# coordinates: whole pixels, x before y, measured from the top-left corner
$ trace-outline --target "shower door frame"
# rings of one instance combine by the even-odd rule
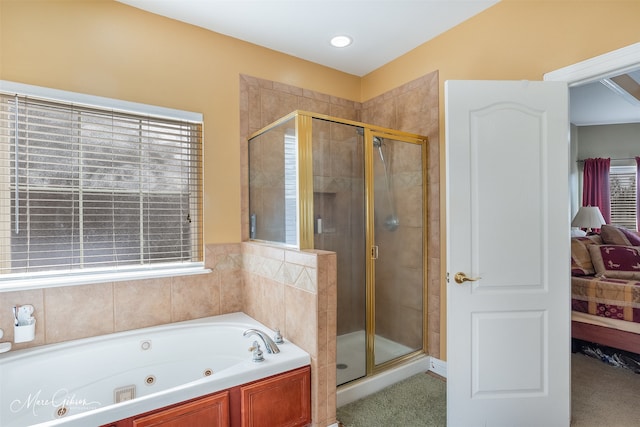
[[[427,137],[364,124],[365,187],[368,191],[365,191],[366,241],[365,247],[369,249],[369,253],[366,257],[366,346],[366,378],[377,374],[416,358],[427,353],[428,316],[427,261],[427,245],[428,221],[426,204],[427,198],[427,173],[428,155],[427,151],[428,143]],[[420,145],[422,156],[421,162],[422,176],[422,227],[423,231],[422,248],[422,347],[406,354],[376,365],[375,360],[376,314],[376,269],[377,247],[375,239],[375,200],[374,193],[375,189],[374,176],[374,137]]]
[[[365,223],[365,292],[366,376],[347,382],[351,384],[409,361],[428,353],[428,324],[427,245],[428,225],[427,208],[428,176],[427,172],[428,158],[428,138],[424,136],[360,122],[307,111],[295,110],[250,135],[249,140],[261,135],[278,126],[294,118],[298,152],[298,199],[297,214],[298,236],[296,245],[299,250],[314,250],[314,207],[312,131],[313,119],[317,119],[362,128],[364,132],[364,143]],[[420,145],[422,149],[422,226],[423,231],[422,250],[422,348],[375,366],[375,258],[375,249],[373,149],[373,137],[385,138]],[[287,247],[293,246],[280,242],[268,242]]]

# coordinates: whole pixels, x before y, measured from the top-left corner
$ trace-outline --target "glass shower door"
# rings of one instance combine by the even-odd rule
[[[312,126],[313,154],[313,188],[314,248],[336,252],[337,256],[337,343],[336,377],[338,385],[366,376],[366,311],[365,208],[363,132],[361,127],[313,118]]]
[[[424,246],[425,236],[424,199],[425,195],[423,161],[423,144],[373,134],[373,182],[375,254],[374,269],[374,340],[374,363],[376,367],[387,362],[400,358],[423,348],[424,300],[423,286],[425,250]]]

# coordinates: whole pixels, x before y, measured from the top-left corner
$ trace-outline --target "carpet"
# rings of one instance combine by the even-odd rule
[[[572,355],[571,391],[572,427],[631,427],[640,425],[640,405],[638,398],[640,391],[640,375],[628,369],[611,366],[597,359],[578,353]],[[364,398],[343,406],[337,409],[337,419],[345,427],[446,427],[446,384],[444,380],[430,374],[422,373],[409,378]]]
[[[640,425],[640,406],[637,401],[640,391],[640,375],[628,369],[611,366],[597,359],[581,354],[572,354],[572,418],[571,427],[631,427]]]
[[[400,426],[405,427],[446,426],[446,382],[433,374],[421,373],[386,388],[365,398],[352,402],[337,409],[337,419],[345,427],[385,427]]]

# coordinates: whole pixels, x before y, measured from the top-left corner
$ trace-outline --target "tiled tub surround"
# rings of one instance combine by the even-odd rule
[[[336,256],[332,252],[302,252],[253,243],[207,244],[205,264],[212,272],[206,274],[125,282],[119,282],[7,292],[0,292],[0,326],[6,331],[2,341],[13,341],[11,306],[29,303],[34,305],[37,322],[36,339],[30,343],[14,344],[13,350],[194,319],[242,311],[272,329],[279,328],[286,339],[294,343],[310,354],[312,370],[312,417],[314,426],[325,427],[335,422],[336,389],[335,368]]]
[[[232,313],[224,315],[186,321],[21,350],[0,355],[0,424],[4,427],[19,427],[36,425],[95,426],[113,422],[206,395],[218,392],[309,365],[309,355],[291,342],[280,344],[278,354],[264,353],[265,363],[252,362],[252,354],[246,350],[256,338],[242,336],[245,329],[256,328],[273,337],[274,331],[243,313]]]
[[[336,342],[336,254],[332,252],[318,251],[298,251],[251,243],[242,243],[244,286],[244,300],[243,311],[252,317],[272,328],[279,327],[285,337],[310,354],[311,360],[311,390],[313,426],[323,427],[335,423],[336,405],[336,373],[335,366]]]
[[[13,341],[12,314],[11,309],[14,305],[31,304],[35,307],[36,327],[35,341],[13,345],[13,349],[19,349],[158,325],[234,312],[242,310],[242,296],[241,257],[239,244],[224,245],[207,245],[205,264],[212,272],[203,274],[130,281],[123,281],[6,292],[0,292],[0,325],[5,331],[4,341]]]

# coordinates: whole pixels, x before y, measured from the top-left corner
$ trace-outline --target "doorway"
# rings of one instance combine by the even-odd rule
[[[640,42],[632,45],[616,50],[607,53],[545,74],[544,81],[562,81],[567,82],[570,88],[586,85],[596,82],[602,79],[634,71],[640,69]],[[567,173],[571,181],[571,191],[573,195],[571,202],[571,212],[573,217],[579,206],[577,194],[578,194],[578,184],[580,180],[578,175],[577,160],[577,149],[574,149],[573,136],[572,134],[572,148]],[[570,96],[569,101],[571,105],[572,100]]]

